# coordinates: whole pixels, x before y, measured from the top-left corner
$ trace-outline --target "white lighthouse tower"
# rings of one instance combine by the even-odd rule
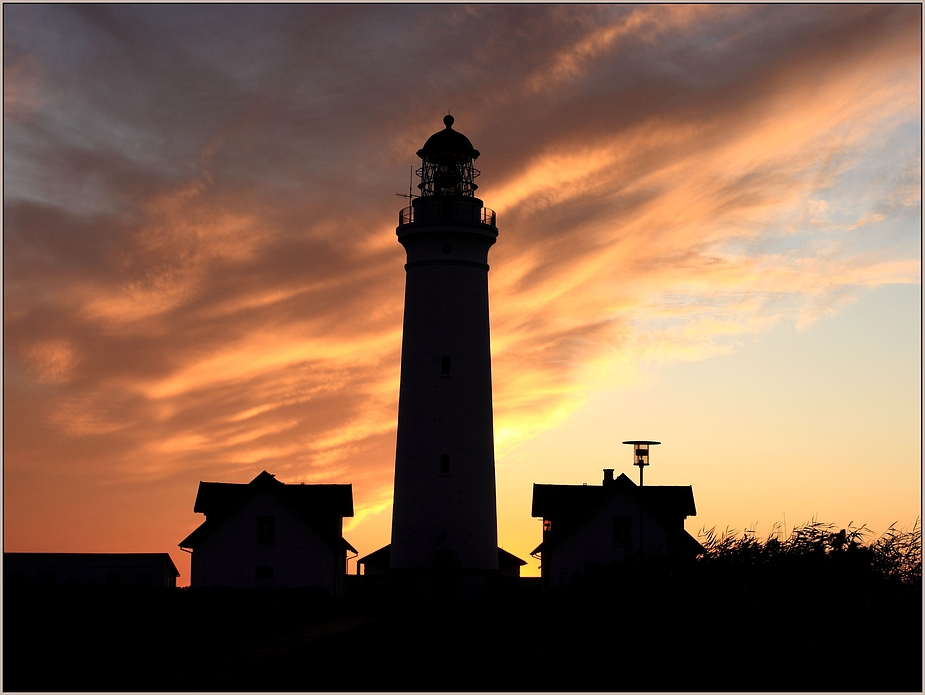
[[[469,584],[498,570],[497,524],[489,329],[488,252],[498,234],[494,213],[475,197],[477,171],[472,164],[479,155],[467,137],[453,129],[453,116],[444,117],[445,129],[433,134],[416,154],[421,158],[419,195],[400,215],[396,236],[407,252],[406,278],[390,562],[392,572],[430,577],[434,588]]]

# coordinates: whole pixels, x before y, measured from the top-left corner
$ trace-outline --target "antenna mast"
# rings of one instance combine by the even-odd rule
[[[408,198],[409,203],[416,197],[412,194],[413,188],[413,184],[414,168],[412,164],[409,173],[409,194],[402,194],[396,193],[395,195]]]

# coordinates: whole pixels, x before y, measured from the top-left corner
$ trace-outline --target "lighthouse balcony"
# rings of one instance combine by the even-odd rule
[[[463,222],[480,224],[496,227],[496,215],[495,211],[482,206],[472,198],[464,200],[436,200],[428,201],[416,200],[414,206],[402,209],[399,214],[399,226],[416,223],[427,222]]]

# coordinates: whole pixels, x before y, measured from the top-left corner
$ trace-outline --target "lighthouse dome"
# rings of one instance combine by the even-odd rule
[[[477,159],[480,153],[472,145],[469,139],[461,133],[452,129],[454,119],[450,114],[443,118],[446,128],[430,136],[423,146],[416,154],[421,158],[436,161],[446,158],[452,160],[463,158]]]

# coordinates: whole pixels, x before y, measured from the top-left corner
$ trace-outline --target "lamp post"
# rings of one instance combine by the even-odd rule
[[[643,487],[643,477],[644,467],[649,466],[649,446],[659,445],[661,442],[649,440],[627,440],[622,443],[625,444],[634,445],[634,461],[633,465],[639,466],[640,472],[640,487]]]
[[[622,443],[634,446],[633,465],[639,466],[640,472],[639,516],[640,559],[642,557],[643,551],[643,510],[642,493],[644,468],[649,465],[649,446],[660,445],[660,442],[651,440],[627,440]]]

